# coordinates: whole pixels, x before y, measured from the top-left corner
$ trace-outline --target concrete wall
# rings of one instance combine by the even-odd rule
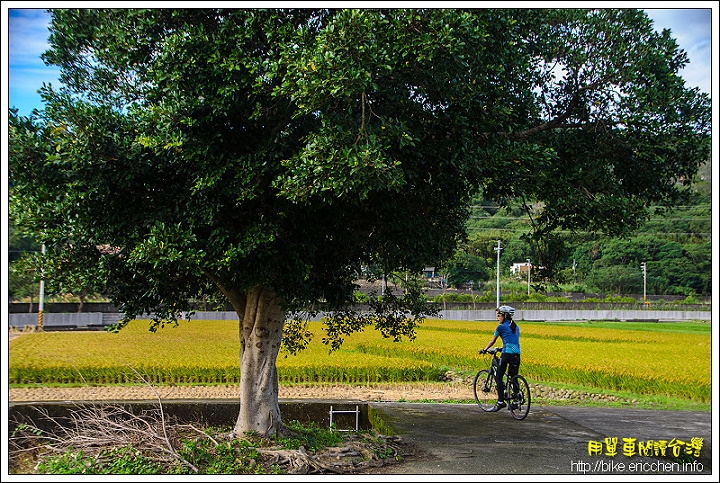
[[[121,406],[131,414],[143,417],[159,417],[160,407],[156,401],[88,401],[71,403],[58,401],[28,402],[10,402],[8,410],[8,425],[10,434],[22,423],[27,424],[52,434],[67,428],[74,428],[72,418],[82,417],[94,408],[102,408],[108,406]],[[330,409],[334,411],[333,420],[337,429],[342,431],[355,430],[356,423],[360,430],[372,429],[367,402],[346,400],[308,401],[299,399],[279,402],[283,420],[288,421],[297,420],[304,424],[315,423],[322,427],[330,428]],[[239,406],[237,400],[196,400],[174,401],[162,401],[163,416],[175,418],[180,423],[196,424],[200,422],[217,426],[235,425]],[[352,410],[354,413],[336,414],[337,410]]]
[[[649,310],[516,310],[515,321],[552,321],[613,320],[622,321],[681,321],[698,320],[711,321],[712,311],[671,311]],[[94,328],[107,326],[116,323],[120,316],[119,314],[98,313],[44,313],[43,318],[43,327],[49,330],[55,329]],[[495,321],[494,310],[447,310],[440,312],[442,318],[448,320]],[[32,314],[8,314],[8,326],[20,329],[26,326],[37,327],[38,323],[38,313]],[[237,314],[233,312],[197,312],[192,316],[192,320],[237,320]],[[321,314],[309,320],[319,320],[324,316]]]
[[[668,321],[711,320],[712,311],[666,311],[644,310],[516,310],[515,321],[564,321],[587,320],[613,320],[624,321],[629,320]],[[495,321],[495,315],[494,310],[448,310],[442,312],[444,319],[453,320],[474,320]]]
[[[664,311],[642,310],[516,310],[515,320],[541,321],[605,320],[639,320],[662,321],[707,320],[711,320],[711,311]],[[442,318],[448,320],[468,320],[495,321],[495,313],[493,308],[492,310],[446,310],[440,312]],[[196,320],[237,320],[237,315],[233,312],[197,312],[192,318]],[[319,320],[325,315],[321,314],[309,320]]]
[[[103,326],[103,313],[43,313],[43,327],[49,328],[56,327],[76,327],[99,326]],[[38,313],[30,313],[28,314],[8,314],[9,322],[9,326],[21,328],[25,326],[38,326]]]

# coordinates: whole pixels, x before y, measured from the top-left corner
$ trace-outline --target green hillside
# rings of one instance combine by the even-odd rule
[[[643,293],[643,274],[640,263],[647,263],[646,294],[667,295],[711,295],[711,186],[711,165],[708,161],[701,167],[694,184],[693,193],[685,205],[677,206],[665,213],[654,213],[644,225],[629,237],[622,239],[606,237],[597,234],[561,232],[546,247],[556,270],[553,276],[558,285],[570,291],[621,293]],[[497,254],[494,249],[500,239],[502,248],[501,265],[501,276],[508,276],[513,263],[524,263],[528,257],[535,266],[540,258],[536,249],[522,237],[530,233],[530,220],[519,203],[511,203],[502,207],[485,199],[480,195],[476,199],[468,225],[468,240],[465,250],[485,260],[487,266],[495,267]],[[534,280],[543,276],[534,268],[532,274]],[[549,279],[548,289],[555,284]]]

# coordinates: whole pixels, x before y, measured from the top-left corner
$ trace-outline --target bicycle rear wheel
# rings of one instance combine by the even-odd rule
[[[524,377],[520,375],[517,375],[511,378],[510,382],[512,393],[511,400],[509,401],[510,411],[513,417],[518,420],[522,420],[526,418],[530,408],[531,400],[529,385]]]
[[[474,380],[473,387],[475,399],[480,408],[484,411],[489,412],[494,408],[498,398],[495,378],[490,374],[489,370],[480,370],[476,375]]]

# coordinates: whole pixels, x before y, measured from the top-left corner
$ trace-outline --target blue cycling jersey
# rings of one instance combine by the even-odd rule
[[[494,334],[495,336],[499,336],[503,342],[503,348],[502,352],[508,354],[520,354],[520,345],[519,340],[520,332],[520,328],[516,323],[516,329],[513,335],[510,325],[510,321],[505,321],[496,327]]]

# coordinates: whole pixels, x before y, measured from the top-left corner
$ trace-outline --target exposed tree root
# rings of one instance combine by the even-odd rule
[[[258,450],[265,457],[267,464],[276,464],[283,468],[289,474],[339,474],[358,473],[368,469],[386,465],[394,461],[399,461],[405,454],[399,438],[378,435],[370,436],[363,434],[353,434],[343,446],[326,448],[316,453],[308,453],[304,447],[296,450],[290,450],[273,447]],[[378,454],[382,452],[383,458]]]

